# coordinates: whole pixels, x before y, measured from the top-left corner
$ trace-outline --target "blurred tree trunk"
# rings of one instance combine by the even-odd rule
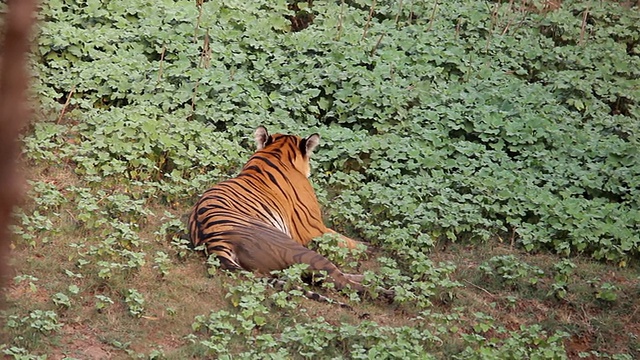
[[[24,189],[24,180],[17,167],[20,150],[18,139],[19,131],[28,123],[29,113],[26,98],[26,92],[28,85],[28,77],[26,67],[27,54],[30,46],[30,33],[35,14],[36,0],[7,0],[8,11],[5,15],[2,44],[0,48],[0,194],[0,277],[3,285],[8,272],[8,258],[10,239],[8,228],[12,208],[22,200]]]

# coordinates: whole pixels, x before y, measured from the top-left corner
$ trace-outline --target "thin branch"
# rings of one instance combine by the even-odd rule
[[[491,13],[491,24],[487,38],[487,41],[485,47],[485,53],[487,52],[491,41],[493,36],[493,32],[498,22],[498,17],[499,3],[496,3],[492,12]]]
[[[163,66],[166,49],[166,45],[164,43],[162,48],[160,60],[159,69],[157,82],[159,83],[161,79],[163,72]]]
[[[195,84],[193,93],[192,98],[191,107],[192,117],[195,111],[195,105],[198,88],[200,79],[198,79]]]
[[[481,287],[466,280],[463,280],[463,281],[472,286],[484,292],[490,296],[493,297],[495,297],[495,295],[487,290],[487,289]]]
[[[522,3],[519,9],[521,14],[521,17],[511,33],[512,35],[516,33],[525,23],[527,18],[528,13],[526,5],[526,0],[522,0]]]
[[[373,15],[376,3],[376,0],[373,0],[372,5],[371,4],[369,15],[363,31],[362,40],[364,40],[367,34],[368,29],[370,25],[371,20]]]
[[[501,35],[505,35],[509,29],[514,19],[518,16],[516,15],[512,16],[514,17],[509,17],[507,24],[503,30]],[[509,4],[509,12],[515,14],[515,13],[513,10],[513,6],[514,0],[511,0]]]
[[[210,66],[211,52],[210,47],[210,43],[209,30],[207,30],[203,43],[203,48],[201,54],[199,65],[199,67],[202,67],[207,68]]]
[[[343,23],[344,11],[345,1],[343,0],[341,0],[341,5],[340,10],[338,27],[337,32],[336,40],[339,40],[341,36],[343,28]]]
[[[428,27],[426,31],[429,32],[431,29],[433,25],[434,20],[438,5],[438,0],[436,0],[434,4],[434,7],[431,15],[430,20]]]
[[[64,115],[72,97],[76,89],[76,85],[73,85],[62,108],[58,118],[56,122],[56,124],[60,124],[61,121]]]
[[[374,55],[376,50],[380,44],[382,40],[385,35],[385,33],[382,33],[378,39],[374,47],[371,51],[370,54],[372,56]]]
[[[398,25],[401,13],[402,13],[403,7],[403,1],[401,0],[399,2],[399,9],[395,19],[395,22],[396,26]]]
[[[197,42],[198,29],[199,29],[203,12],[202,6],[203,7],[204,0],[196,0],[196,5],[198,9],[198,15],[195,28],[194,31],[194,43]]]
[[[589,7],[587,6],[583,13],[583,17],[580,35],[580,39],[579,43],[582,45],[584,42],[584,38],[587,21],[587,19],[589,11]]]

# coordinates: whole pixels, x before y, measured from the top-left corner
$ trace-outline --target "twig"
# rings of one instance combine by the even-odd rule
[[[510,243],[510,248],[513,248],[515,243],[516,235],[516,230],[517,230],[515,226],[511,228]]]
[[[516,25],[511,33],[514,34],[516,33],[518,29],[520,29],[525,22],[527,18],[528,13],[526,5],[526,0],[522,0],[522,3],[520,7],[521,17],[521,18]]]
[[[204,41],[200,59],[199,67],[202,67],[207,68],[210,66],[210,62],[211,54],[210,45],[209,30],[207,30]]]
[[[507,26],[504,27],[504,30],[502,30],[502,35],[506,34],[509,29],[509,28],[513,22],[513,18],[510,18],[508,24],[507,22]]]
[[[372,5],[371,4],[369,15],[363,31],[362,40],[364,40],[366,36],[374,11],[376,3],[376,0],[373,0]]]
[[[395,23],[397,27],[399,20],[399,19],[403,9],[403,1],[401,0],[399,2],[399,9],[395,19]]]
[[[67,209],[66,211],[75,223],[77,221],[75,216],[74,216],[72,212]]]
[[[111,190],[108,194],[105,195],[96,202],[96,205],[100,204],[103,201],[107,198],[115,193],[115,190]]]
[[[582,45],[584,43],[584,39],[585,31],[587,20],[589,9],[588,5],[584,11],[580,35],[580,39],[579,43]]]
[[[505,35],[509,29],[513,21],[516,16],[512,17],[509,17],[507,24],[503,30],[501,35]],[[510,13],[514,13],[513,10],[513,4],[514,0],[511,0],[509,4],[509,11]]]
[[[345,3],[344,0],[341,0],[341,5],[340,10],[338,27],[337,32],[336,40],[339,40],[341,36],[343,28],[343,24],[344,10]]]
[[[195,111],[195,104],[197,92],[199,84],[200,79],[198,79],[195,84],[193,93],[191,106],[192,116]]]
[[[75,91],[76,87],[76,85],[73,85],[62,108],[58,118],[56,122],[56,124],[60,124],[61,121],[63,117],[70,102],[70,100]]]
[[[481,287],[466,280],[463,280],[463,281],[476,288],[484,292],[490,296],[493,297],[495,297],[496,296],[484,288]]]
[[[204,1],[205,0],[196,0],[196,5],[198,9],[198,15],[195,28],[194,31],[194,43],[197,42],[197,35],[201,20],[203,11],[202,8]]]
[[[386,33],[382,33],[379,38],[372,50],[371,49],[370,55],[373,56],[376,50],[380,44],[385,34]]]
[[[163,65],[165,54],[166,49],[166,45],[164,43],[162,48],[160,60],[159,69],[157,82],[159,83],[161,79],[163,71]]]
[[[434,7],[431,15],[430,20],[428,27],[426,31],[428,32],[431,30],[434,20],[438,5],[438,0],[436,0],[434,4]]]
[[[487,37],[487,41],[485,47],[485,53],[487,52],[492,38],[494,29],[497,24],[498,20],[498,15],[499,3],[496,3],[493,10],[491,14],[491,24],[488,36]]]

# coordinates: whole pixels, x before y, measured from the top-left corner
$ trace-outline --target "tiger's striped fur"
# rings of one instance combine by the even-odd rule
[[[264,274],[283,269],[299,263],[308,264],[311,271],[326,271],[329,281],[333,282],[338,290],[348,286],[360,292],[365,290],[361,283],[363,276],[342,273],[331,261],[306,247],[312,239],[326,233],[336,233],[324,225],[319,205],[312,187],[308,179],[310,172],[309,158],[319,143],[319,134],[314,134],[306,138],[279,134],[269,135],[265,127],[258,127],[255,132],[257,150],[236,177],[220,183],[207,190],[193,208],[189,221],[189,233],[194,246],[204,244],[208,254],[215,254],[224,269],[234,270],[243,269]],[[354,248],[358,242],[340,234],[343,246]]]

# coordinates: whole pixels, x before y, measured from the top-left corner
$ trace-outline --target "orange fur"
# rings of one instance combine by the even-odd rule
[[[308,178],[310,171],[309,158],[319,141],[317,133],[303,139],[297,136],[277,134],[270,136],[264,127],[259,127],[255,134],[258,149],[236,177],[220,183],[207,190],[193,208],[189,222],[189,231],[194,245],[206,244],[207,253],[216,255],[225,269],[243,269],[267,274],[274,270],[280,270],[298,263],[308,264],[310,270],[325,270],[338,289],[349,286],[359,291],[365,290],[360,283],[362,276],[345,274],[327,259],[306,247],[312,239],[326,233],[337,233],[324,225],[319,204]],[[340,234],[344,246],[354,248],[358,242]]]

